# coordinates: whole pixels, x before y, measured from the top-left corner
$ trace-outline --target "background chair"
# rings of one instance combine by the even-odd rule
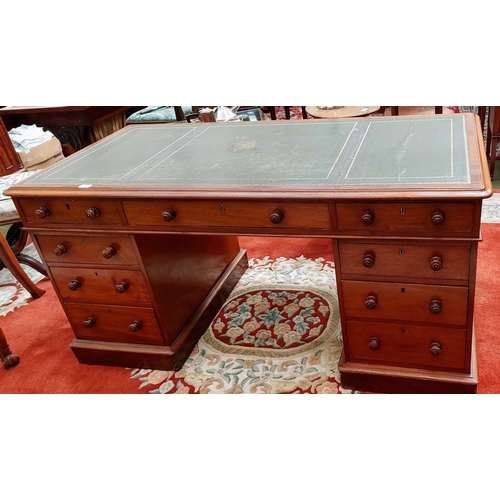
[[[19,171],[22,167],[22,163],[19,156],[15,150],[2,118],[0,116],[0,176],[7,175]]]
[[[391,111],[391,115],[396,116],[400,115],[399,114],[399,106],[390,106]],[[435,106],[435,114],[443,114],[443,106]]]
[[[486,117],[487,115],[486,136],[486,152],[489,162],[490,176],[493,180],[495,168],[495,164],[497,160],[497,151],[500,138],[500,106],[490,106],[483,112]],[[481,117],[481,107],[479,107],[479,114]]]
[[[276,112],[276,106],[262,106],[261,109],[265,112],[269,113],[271,117],[272,121],[277,119]],[[290,111],[290,106],[283,106],[285,112],[285,116],[288,121],[291,118]],[[306,110],[306,106],[301,106],[302,116],[303,119],[307,119],[308,117]]]

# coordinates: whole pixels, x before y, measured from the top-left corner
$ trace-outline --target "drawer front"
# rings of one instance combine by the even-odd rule
[[[73,328],[76,338],[103,341],[163,345],[164,341],[153,309],[149,308],[115,306],[109,305],[83,304],[67,303],[65,305],[69,320]]]
[[[35,223],[39,225],[59,223],[76,223],[87,224],[91,226],[108,225],[122,225],[126,222],[120,201],[81,200],[61,199],[28,198],[19,200],[24,214],[29,223]]]
[[[354,321],[347,321],[347,333],[349,349],[349,360],[353,362],[366,362],[399,366],[436,369],[465,371],[466,341],[466,331],[461,329],[416,326],[406,324],[370,323]]]
[[[257,202],[220,201],[216,202],[200,201],[193,202],[187,201],[168,200],[149,202],[124,202],[123,206],[130,225],[161,225],[165,227],[190,226],[217,227],[249,227],[292,228],[330,229],[332,225],[327,203],[279,203]],[[163,213],[167,213],[167,222],[164,218]]]
[[[78,302],[107,303],[119,304],[123,303],[132,304],[147,304],[152,303],[141,271],[133,271],[110,269],[86,269],[59,267],[52,267],[51,271],[56,283],[58,291],[64,301]]]
[[[452,280],[469,280],[470,246],[422,245],[416,245],[374,244],[369,242],[357,243],[341,243],[339,244],[340,256],[341,273],[367,276],[423,278],[441,280],[445,279]]]
[[[417,284],[351,281],[342,281],[345,314],[347,318],[355,318],[375,320],[391,320],[418,323],[432,323],[442,325],[449,325],[466,326],[467,318],[468,287],[421,285]]]
[[[81,263],[111,265],[138,265],[138,260],[131,241],[129,237],[119,236],[78,236],[37,234],[36,237],[44,256],[45,260],[49,263]]]
[[[474,212],[474,203],[403,203],[368,203],[337,203],[336,208],[338,224],[338,229],[344,230],[348,229],[371,230],[420,231],[438,233],[469,233],[473,232]]]

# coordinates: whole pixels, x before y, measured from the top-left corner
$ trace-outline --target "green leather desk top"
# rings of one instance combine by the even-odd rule
[[[89,187],[121,186],[125,188],[148,186],[171,188],[178,186],[228,189],[235,187],[280,190],[311,189],[315,187],[326,190],[361,187],[370,190],[424,187],[431,190],[446,187],[484,189],[481,173],[480,147],[477,140],[473,116],[465,114],[447,115],[329,120],[253,122],[226,124],[131,125],[68,158],[24,183],[28,187],[42,186]]]

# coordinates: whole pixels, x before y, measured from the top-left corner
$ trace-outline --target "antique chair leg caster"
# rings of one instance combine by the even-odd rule
[[[4,368],[9,369],[13,368],[18,364],[20,360],[19,356],[12,354],[9,347],[5,335],[0,327],[0,355]]]

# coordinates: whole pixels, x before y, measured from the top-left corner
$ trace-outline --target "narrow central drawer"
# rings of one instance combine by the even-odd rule
[[[440,286],[398,283],[353,281],[342,281],[345,314],[347,318],[355,318],[375,320],[390,320],[419,323],[433,323],[443,325],[450,325],[465,326],[467,321],[468,288],[456,286]]]
[[[49,263],[80,263],[114,265],[137,265],[138,261],[129,236],[86,236],[37,234],[36,237],[43,253],[45,260]]]
[[[53,266],[51,271],[62,299],[66,301],[79,302],[108,303],[117,304],[124,303],[133,304],[138,303],[145,304],[152,303],[141,271],[132,271],[116,269],[86,269],[59,267]]]
[[[221,227],[258,227],[331,229],[331,221],[327,203],[280,203],[258,202],[220,201],[196,201],[167,200],[163,201],[141,202],[130,201],[122,203],[130,225],[161,225],[165,227],[188,226]]]

